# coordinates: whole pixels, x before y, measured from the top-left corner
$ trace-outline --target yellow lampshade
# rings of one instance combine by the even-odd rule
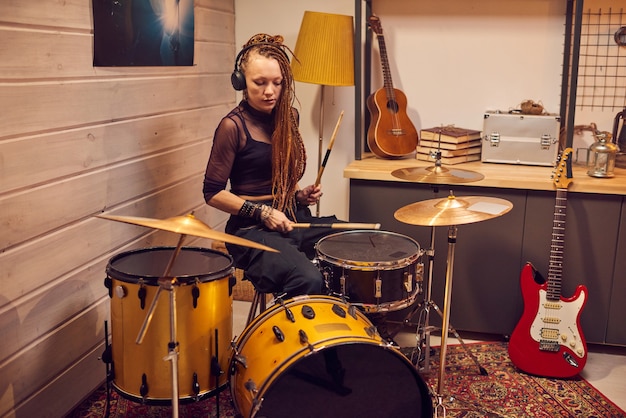
[[[305,11],[299,33],[294,52],[295,57],[291,63],[294,79],[303,82],[333,86],[354,86],[354,32],[352,16]]]

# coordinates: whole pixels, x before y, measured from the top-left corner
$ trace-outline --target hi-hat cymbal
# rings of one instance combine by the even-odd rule
[[[102,215],[96,215],[101,218],[157,229],[168,231],[176,233],[223,241],[229,243],[274,252],[278,252],[277,250],[255,242],[211,229],[208,225],[191,215],[171,217],[163,220],[157,219],[128,216]]]
[[[438,165],[427,167],[413,167],[397,169],[391,173],[394,177],[415,182],[434,184],[451,184],[464,183],[478,181],[484,178],[484,175],[473,171],[443,167]]]
[[[414,203],[398,209],[394,214],[395,219],[399,221],[407,224],[427,226],[446,226],[466,224],[477,222],[501,216],[505,214],[511,210],[513,206],[511,202],[498,198],[475,196],[464,196],[460,198],[451,195],[442,199],[432,199]]]

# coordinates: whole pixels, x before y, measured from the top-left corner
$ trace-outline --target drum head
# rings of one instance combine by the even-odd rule
[[[293,365],[278,377],[264,394],[262,403],[256,417],[278,418],[309,417],[314,418],[327,417],[384,417],[403,418],[432,417],[432,404],[426,384],[421,379],[410,362],[393,350],[376,344],[350,343],[331,347],[309,354]],[[343,382],[337,382],[327,370],[328,365],[332,368],[344,370]]]
[[[134,283],[141,279],[149,285],[157,285],[158,279],[162,277],[175,250],[175,247],[150,247],[122,253],[115,256],[111,259],[107,268],[107,272],[110,276],[119,280]],[[182,283],[189,283],[197,281],[204,282],[224,277],[232,267],[233,262],[231,256],[220,252],[204,248],[192,247],[183,247],[178,254],[170,272],[169,277],[175,277]]]
[[[329,235],[321,239],[316,246],[317,253],[320,258],[333,264],[346,267],[353,266],[362,269],[369,267],[380,269],[387,267],[403,267],[411,264],[420,257],[420,248],[418,243],[410,238],[397,233],[382,231],[347,231],[340,233]]]

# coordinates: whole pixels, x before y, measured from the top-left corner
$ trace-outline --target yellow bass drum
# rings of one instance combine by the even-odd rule
[[[427,387],[411,363],[399,350],[383,341],[372,324],[359,309],[331,296],[304,296],[277,303],[257,317],[246,328],[234,344],[229,370],[230,391],[236,408],[245,418],[260,417],[282,418],[325,417],[389,417],[398,418],[432,417],[433,408]]]

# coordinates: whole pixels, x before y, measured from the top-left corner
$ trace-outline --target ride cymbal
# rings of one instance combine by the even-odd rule
[[[191,215],[173,217],[162,220],[149,218],[126,216],[105,215],[101,214],[96,216],[101,218],[157,229],[168,231],[176,233],[223,241],[229,243],[263,250],[273,252],[279,252],[279,251],[261,244],[245,239],[211,229],[208,225]]]
[[[403,207],[397,210],[394,214],[395,219],[406,224],[428,226],[444,226],[459,225],[477,222],[498,217],[505,214],[511,210],[513,206],[511,202],[498,198],[475,196],[466,196],[459,198],[452,195],[442,199],[432,199],[414,203]]]
[[[428,167],[413,167],[398,169],[391,172],[392,176],[405,180],[416,182],[434,184],[451,184],[464,183],[478,181],[484,178],[483,174],[467,170],[443,167],[439,165]]]

